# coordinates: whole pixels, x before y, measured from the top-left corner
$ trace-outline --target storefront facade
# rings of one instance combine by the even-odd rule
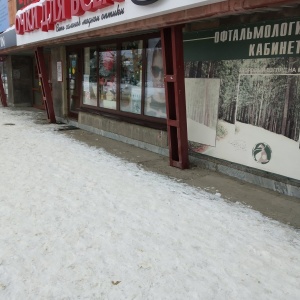
[[[193,152],[204,154],[212,158],[218,158],[251,168],[292,179],[300,181],[299,161],[300,147],[299,141],[300,133],[300,96],[299,92],[300,68],[300,20],[297,16],[278,20],[266,20],[249,24],[238,25],[186,33],[184,37],[185,46],[185,71],[187,95],[187,112],[190,147]],[[196,93],[206,95],[197,100]],[[204,111],[198,107],[207,107]]]
[[[186,135],[186,118],[184,108],[184,80],[182,71],[176,78],[176,84],[173,79],[179,65],[183,71],[183,50],[179,56],[174,49],[167,57],[173,57],[170,63],[170,88],[165,88],[164,64],[166,63],[162,49],[172,49],[172,43],[177,42],[176,50],[182,49],[182,28],[175,30],[176,35],[170,39],[161,40],[163,29],[153,24],[145,26],[144,22],[156,16],[158,18],[166,16],[171,12],[180,12],[185,9],[190,9],[213,3],[222,2],[218,0],[193,0],[179,2],[169,1],[103,1],[86,3],[73,0],[70,4],[65,1],[58,2],[52,1],[31,4],[16,14],[17,41],[19,46],[38,45],[44,44],[51,52],[52,70],[57,73],[50,79],[54,106],[58,117],[63,116],[79,122],[81,126],[101,123],[97,129],[117,135],[125,136],[127,141],[132,140],[165,154],[169,151],[171,164],[181,168],[188,168],[188,147]],[[170,95],[180,95],[182,99],[177,106],[169,105],[169,114],[167,114],[167,104],[165,91],[170,89]],[[142,22],[143,26],[128,30],[127,25],[133,26],[134,22]],[[53,41],[61,47],[52,47]],[[167,115],[172,115],[169,119],[173,122],[167,122]],[[61,104],[59,99],[67,100]],[[165,131],[169,125],[171,130]],[[83,40],[78,44],[78,38]]]
[[[43,1],[40,5],[33,3],[16,13],[17,46],[34,52],[37,47],[43,47],[43,54],[47,53],[47,73],[56,120],[70,123],[85,129],[169,156],[174,166],[187,167],[181,158],[187,155],[192,162],[289,195],[300,197],[299,123],[300,107],[298,84],[300,43],[297,37],[300,31],[300,20],[296,18],[299,8],[295,1],[253,1],[249,4],[239,1],[183,1],[161,0],[153,1],[106,0],[90,2],[74,1]],[[183,50],[183,66],[180,60],[180,46]],[[177,44],[181,28],[181,45]]]

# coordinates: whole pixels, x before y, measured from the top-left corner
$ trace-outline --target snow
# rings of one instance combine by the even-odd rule
[[[216,143],[216,129],[214,128],[210,128],[207,126],[191,119],[191,118],[187,117],[187,123],[188,137],[189,141],[191,141],[215,147]]]
[[[89,147],[63,135],[55,130],[59,125],[35,124],[33,113],[15,111],[0,107],[0,166],[1,170],[0,193],[0,299],[169,299],[252,299],[299,300],[300,288],[300,234],[297,230],[269,219],[241,204],[226,202],[219,193],[214,195],[151,172],[146,172],[133,163],[129,163],[98,149]]]

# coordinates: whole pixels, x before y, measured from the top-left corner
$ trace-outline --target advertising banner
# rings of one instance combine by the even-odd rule
[[[192,151],[272,173],[295,179],[300,181],[300,61],[298,39],[300,32],[300,20],[290,20],[281,22],[262,23],[249,26],[211,31],[211,39],[204,38],[208,31],[184,35],[186,89],[188,90],[186,99],[188,110],[202,117],[194,120],[198,125],[199,130],[195,133],[195,124],[188,132],[190,147]],[[192,85],[194,80],[198,80],[197,89],[203,86],[202,91],[192,92]],[[218,104],[216,109],[213,105],[216,100],[216,91]],[[242,32],[241,28],[247,29]]]
[[[185,34],[185,46],[190,60],[197,60],[201,51],[201,59],[210,60],[218,57],[219,60],[240,59],[266,58],[292,56],[299,56],[300,52],[300,19],[292,19],[288,21],[281,20],[256,24],[245,25],[233,28],[223,28],[219,29],[188,33]]]

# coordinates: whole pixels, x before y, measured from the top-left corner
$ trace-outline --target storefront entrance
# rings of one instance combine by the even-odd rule
[[[80,107],[80,103],[81,83],[81,74],[80,70],[81,62],[81,51],[80,49],[67,53],[68,73],[68,113],[69,117],[76,118],[78,117],[78,111]]]

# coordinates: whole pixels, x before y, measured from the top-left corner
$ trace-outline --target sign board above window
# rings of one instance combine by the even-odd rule
[[[89,2],[85,0],[42,0],[32,4],[17,12],[15,22],[17,35],[17,44],[20,45],[28,44],[40,41],[54,39],[65,36],[107,27],[162,15],[169,13],[188,9],[223,1],[225,0],[183,0],[179,1],[169,0],[159,0],[155,1],[143,0],[138,1],[126,0],[97,0]]]
[[[199,60],[199,52],[202,60],[215,60],[244,59],[281,57],[300,56],[300,18],[296,19],[291,19],[272,21],[268,21],[240,26],[195,32],[187,33],[184,34],[185,57],[188,61]]]

